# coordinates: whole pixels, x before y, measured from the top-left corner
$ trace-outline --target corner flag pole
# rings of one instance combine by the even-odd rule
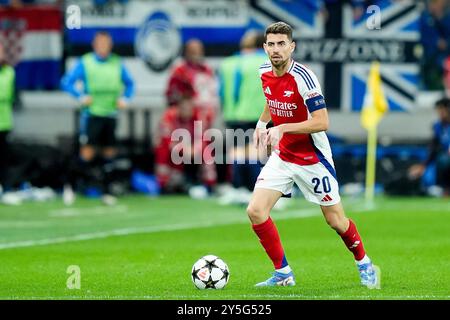
[[[372,204],[374,199],[375,189],[376,165],[377,136],[377,126],[374,126],[368,129],[367,148],[366,164],[365,195],[365,199],[367,204]]]
[[[377,126],[384,114],[388,108],[388,103],[384,95],[382,88],[382,84],[380,70],[380,62],[374,61],[371,66],[367,82],[367,87],[365,96],[361,113],[361,124],[368,131],[367,146],[366,169],[365,193],[366,205],[371,206],[373,205],[375,190],[376,161],[377,139]]]

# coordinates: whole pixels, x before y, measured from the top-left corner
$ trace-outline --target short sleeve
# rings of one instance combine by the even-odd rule
[[[307,106],[310,113],[323,108],[326,108],[326,104],[322,92],[320,84],[316,76],[312,71],[305,67],[297,63],[295,63],[292,69],[291,73],[294,77],[296,81],[299,92],[303,99],[306,106]]]

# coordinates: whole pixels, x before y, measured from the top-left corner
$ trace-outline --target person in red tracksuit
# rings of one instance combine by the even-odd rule
[[[212,68],[204,61],[204,47],[202,42],[197,39],[191,39],[186,42],[184,49],[183,59],[177,63],[171,71],[165,93],[168,105],[176,104],[180,96],[182,96],[187,87],[186,84],[190,84],[193,90],[193,100],[203,121],[210,121],[203,124],[211,126],[219,109],[218,80]]]
[[[159,123],[158,138],[158,142],[155,151],[155,155],[156,175],[163,193],[181,192],[188,191],[190,187],[197,185],[202,185],[210,191],[216,182],[216,168],[213,162],[213,155],[204,152],[205,148],[208,144],[201,137],[203,133],[209,126],[211,122],[211,116],[206,118],[201,108],[194,104],[194,100],[195,92],[190,84],[184,83],[181,87],[183,94],[179,95],[165,111]],[[174,134],[181,132],[188,135],[188,139],[180,140],[175,138]],[[180,164],[174,157],[182,156],[183,161]],[[193,159],[201,159],[201,164]],[[194,144],[194,139],[198,139],[195,143]]]

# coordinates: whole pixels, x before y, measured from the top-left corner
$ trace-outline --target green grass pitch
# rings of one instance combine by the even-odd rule
[[[197,299],[444,299],[450,299],[450,203],[447,199],[403,198],[379,198],[372,209],[365,208],[362,200],[348,198],[343,200],[347,215],[355,221],[363,238],[367,252],[382,271],[382,290],[369,290],[359,285],[359,277],[351,255],[344,246],[339,236],[326,225],[318,207],[298,198],[293,199],[286,210],[274,212],[272,216],[278,226],[288,260],[296,275],[298,286],[286,288],[253,288],[255,283],[266,279],[272,270],[272,266],[250,226],[244,208],[233,206],[219,206],[215,200],[194,200],[184,197],[149,198],[144,196],[126,196],[114,207],[105,207],[96,199],[78,199],[73,207],[65,207],[60,200],[44,203],[27,203],[18,207],[0,206],[0,299],[156,299],[160,300]],[[215,254],[226,261],[230,269],[230,281],[223,290],[197,290],[190,279],[191,267],[196,260],[205,254]],[[66,269],[71,265],[79,266],[81,289],[68,289],[66,283],[70,275]]]

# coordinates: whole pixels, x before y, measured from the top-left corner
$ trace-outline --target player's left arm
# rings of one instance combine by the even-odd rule
[[[129,103],[129,100],[133,97],[134,93],[134,82],[130,74],[123,64],[121,66],[121,79],[123,83],[125,88],[123,94],[120,98],[118,102],[118,107],[122,108],[126,107]]]
[[[311,113],[311,118],[305,121],[297,123],[288,123],[279,125],[281,134],[287,133],[296,134],[309,134],[328,130],[329,122],[327,108],[321,108]]]
[[[309,69],[304,66],[298,66],[300,73],[294,73],[298,90],[310,115],[307,120],[297,123],[290,123],[282,124],[280,128],[281,134],[287,133],[296,134],[310,134],[328,130],[329,123],[328,114],[325,101],[320,84],[315,74]]]
[[[61,89],[68,93],[73,97],[81,101],[86,94],[86,90],[80,91],[76,86],[77,81],[82,81],[86,88],[86,79],[84,67],[82,60],[83,59],[79,59],[73,68],[66,73],[61,80]]]

